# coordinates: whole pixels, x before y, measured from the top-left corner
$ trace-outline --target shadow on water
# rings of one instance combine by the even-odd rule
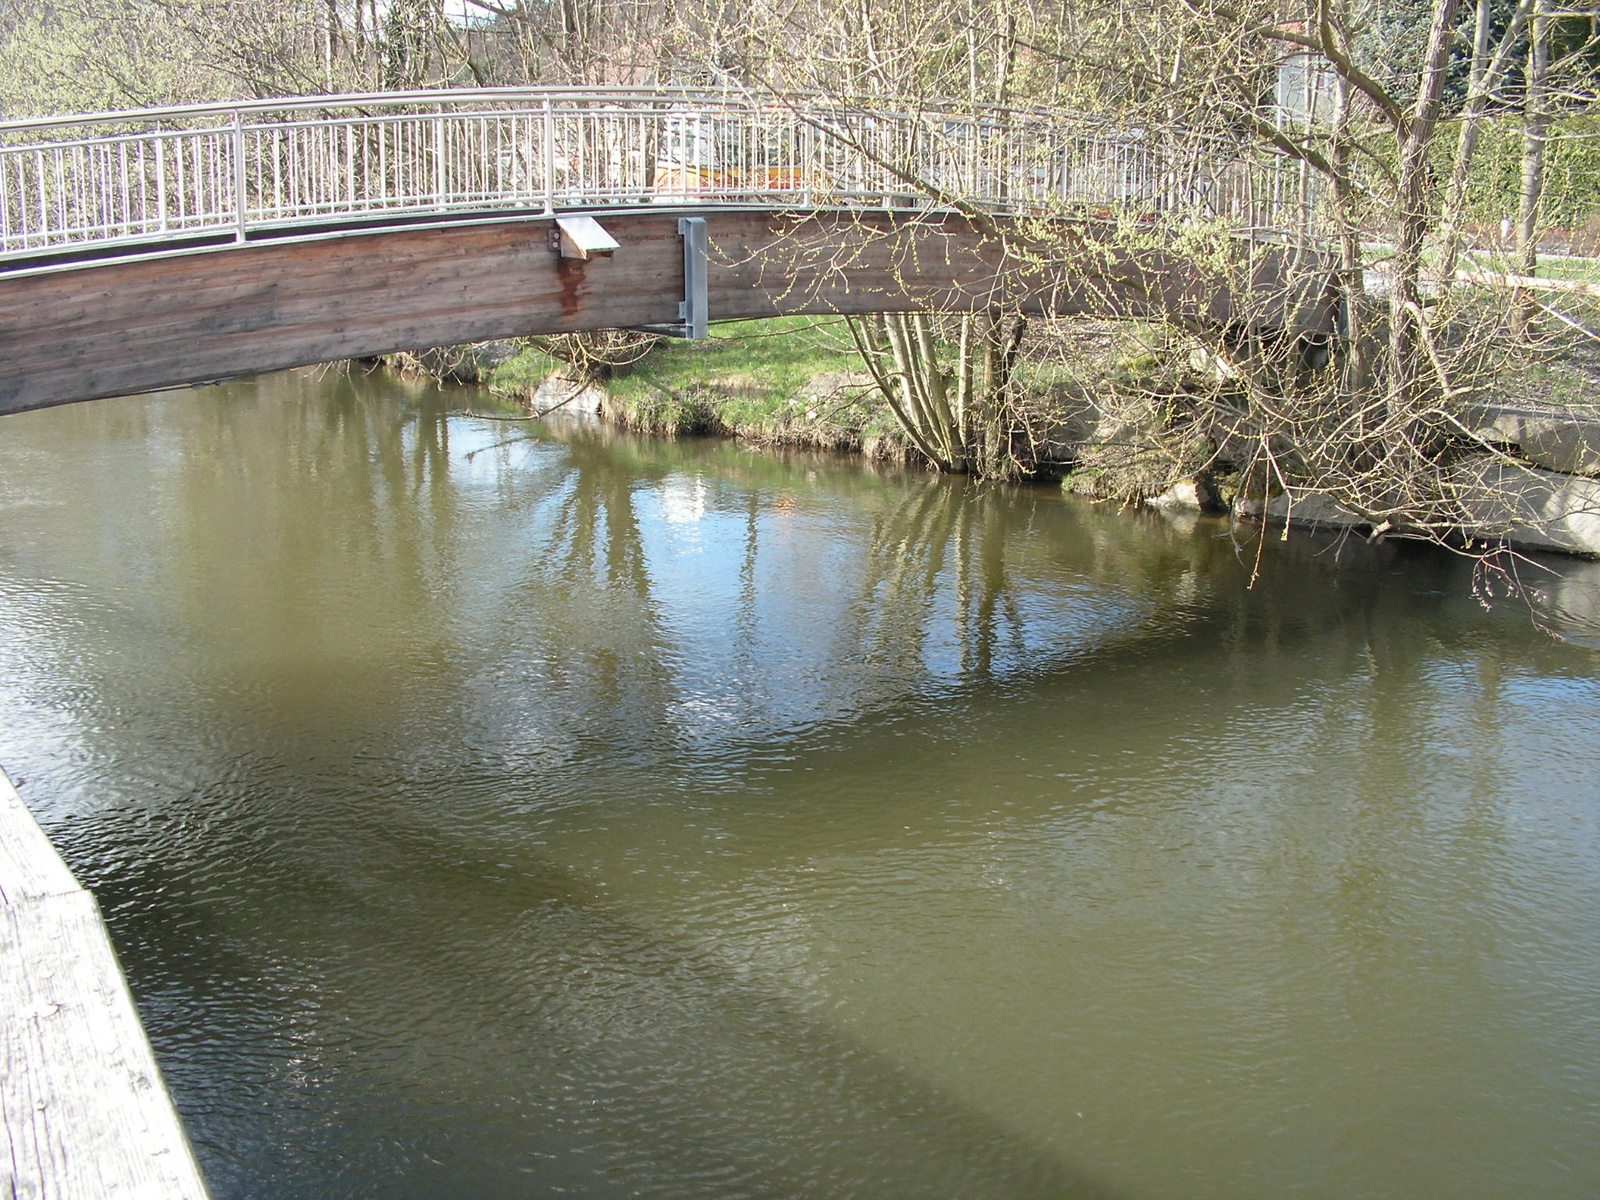
[[[187,880],[150,861],[99,887],[126,940],[159,945],[178,979],[148,960],[134,980],[154,1024],[189,1031],[163,1040],[162,1056],[217,1194],[504,1196],[564,1187],[595,1195],[988,1196],[1108,1197],[1112,1194],[908,1070],[721,963],[715,951],[644,924],[558,864],[521,857],[515,872],[468,859],[452,874],[434,866],[429,889],[449,896],[449,908],[412,918],[369,891],[277,902],[273,955],[228,954],[228,929],[143,929],[137,912],[152,894],[167,896],[167,922],[186,909]],[[264,869],[256,846],[217,843],[207,855],[242,855]],[[194,989],[196,978],[231,981],[216,990]]]

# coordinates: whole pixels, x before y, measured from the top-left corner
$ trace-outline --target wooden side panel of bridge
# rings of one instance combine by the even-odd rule
[[[1332,329],[1334,304],[1318,279],[1292,270],[1287,249],[1242,243],[1240,269],[1229,284],[1195,277],[1192,267],[1157,253],[1089,254],[1025,268],[961,216],[881,210],[824,211],[798,215],[772,210],[638,206],[595,214],[621,246],[612,258],[565,259],[551,249],[552,217],[494,217],[396,229],[326,231],[155,255],[12,270],[0,278],[0,414],[324,362],[491,339],[677,322],[685,288],[680,216],[703,215],[708,224],[710,316],[715,320],[799,314],[978,309],[1005,303],[1036,313],[1126,315],[1154,312],[1210,326],[1325,333]],[[1045,242],[1058,248],[1093,236],[1093,228],[1081,222]]]

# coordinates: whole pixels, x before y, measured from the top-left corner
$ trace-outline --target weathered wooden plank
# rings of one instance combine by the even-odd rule
[[[571,316],[587,309],[592,325],[644,323],[674,319],[681,258],[673,225],[655,255],[647,238],[629,242],[627,283],[611,262],[561,263],[544,243],[522,231],[512,238],[504,228],[415,232],[309,244],[253,247],[171,260],[128,263],[95,271],[0,281],[0,360],[6,364],[0,407],[24,408],[57,401],[66,392],[110,394],[410,347],[544,331],[572,324]],[[83,282],[101,281],[86,299]]]
[[[0,907],[7,907],[46,897],[76,893],[81,890],[79,884],[24,804],[8,777],[0,770]]]
[[[397,350],[527,335],[676,321],[684,281],[676,211],[644,207],[605,214],[606,228],[621,245],[613,258],[567,259],[550,249],[551,218],[496,220],[224,247],[182,255],[0,276],[0,413]],[[1165,314],[1214,325],[1235,324],[1245,312],[1257,326],[1306,324],[1290,314],[1305,288],[1289,286],[1283,250],[1249,250],[1231,276],[1200,278],[1192,264],[1157,252],[1119,253],[1097,249],[1090,234],[1061,239],[1031,266],[959,217],[910,215],[902,212],[789,214],[707,209],[712,245],[709,291],[714,320],[788,313],[854,313],[1015,305],[1034,313]],[[1310,323],[1331,326],[1330,304]]]
[[[17,1200],[203,1200],[206,1188],[161,1077],[93,896],[79,887],[6,778],[0,773],[0,929],[0,1195]]]

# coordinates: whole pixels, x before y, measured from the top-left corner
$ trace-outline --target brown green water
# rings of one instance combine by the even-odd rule
[[[1596,1197],[1600,1171],[1600,568],[1571,562],[1534,578],[1543,633],[1515,602],[1484,610],[1465,565],[1418,549],[1269,542],[1259,585],[1220,528],[828,461],[447,415],[466,399],[370,380],[281,376],[219,388],[64,408],[0,420],[0,758],[105,911],[169,1081],[217,1197],[743,1196],[961,1198]]]

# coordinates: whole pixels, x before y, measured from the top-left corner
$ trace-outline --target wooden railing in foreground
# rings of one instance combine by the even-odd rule
[[[4,774],[0,772],[0,1064],[0,1196],[84,1200],[127,1196],[166,1200],[203,1200],[207,1191],[147,1041],[94,898],[77,883]]]

